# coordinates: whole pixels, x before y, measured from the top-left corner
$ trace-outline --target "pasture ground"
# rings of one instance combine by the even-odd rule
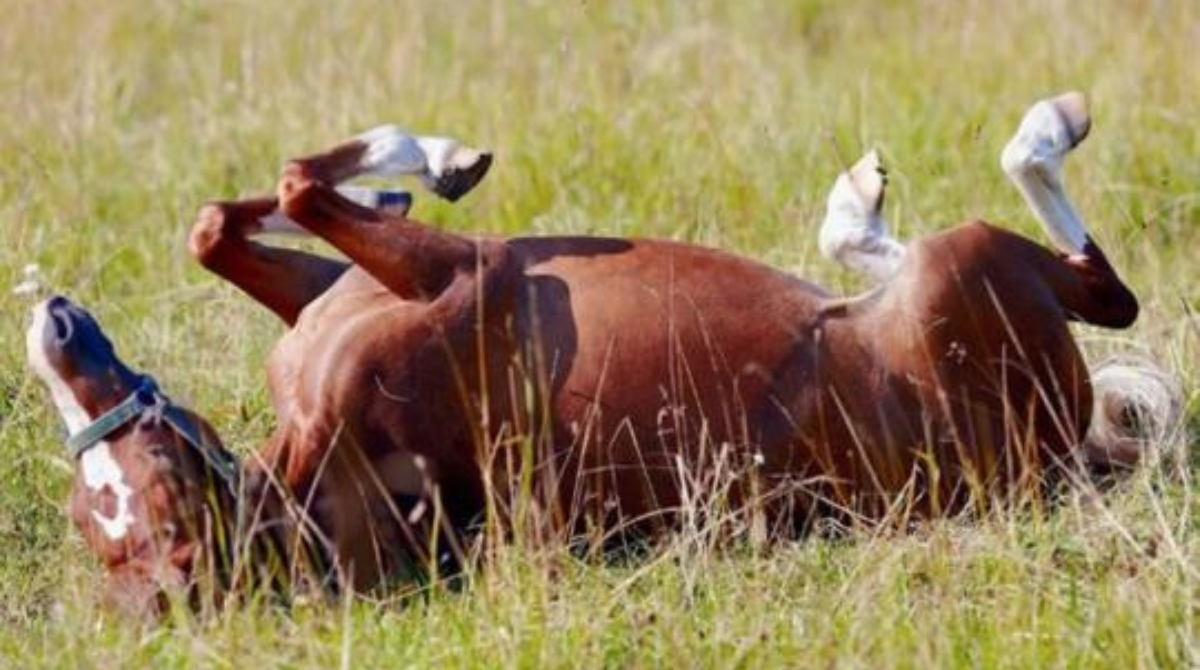
[[[1192,435],[1198,426],[1200,195],[1200,2],[1038,0],[1004,2],[753,0],[732,3],[182,1],[0,0],[0,282],[17,282],[23,265],[37,261],[51,285],[92,308],[131,364],[156,374],[173,395],[205,413],[239,453],[253,449],[272,427],[262,363],[281,327],[246,298],[189,262],[183,241],[201,202],[270,189],[282,158],[318,148],[383,121],[485,142],[497,151],[498,165],[480,190],[453,207],[422,196],[415,212],[426,220],[455,230],[518,233],[582,232],[674,238],[732,249],[848,292],[860,286],[815,253],[825,194],[839,168],[870,146],[879,146],[892,175],[888,212],[900,236],[910,237],[980,216],[1044,240],[1019,197],[998,170],[998,153],[1030,101],[1072,87],[1088,92],[1096,122],[1092,136],[1068,164],[1068,186],[1095,235],[1143,301],[1143,316],[1129,333],[1077,330],[1092,360],[1131,349],[1152,355],[1184,379]],[[27,302],[0,291],[0,668],[481,667],[1177,667],[1200,664],[1200,489],[1185,465],[1197,442],[1180,436],[1159,445],[1166,455],[1095,504],[1073,499],[1052,512],[1013,511],[976,521],[944,521],[905,535],[864,530],[842,540],[812,540],[767,551],[713,548],[684,533],[644,561],[622,566],[580,561],[560,551],[504,550],[461,591],[436,590],[403,601],[302,604],[288,615],[263,605],[152,629],[110,618],[95,609],[99,570],[63,514],[71,470],[47,395],[23,365]]]

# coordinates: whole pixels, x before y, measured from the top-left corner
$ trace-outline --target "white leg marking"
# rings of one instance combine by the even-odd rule
[[[1066,156],[1086,135],[1088,122],[1082,96],[1076,93],[1038,102],[1027,111],[1015,135],[1005,147],[1001,157],[1001,166],[1021,193],[1032,211],[1042,224],[1056,248],[1068,254],[1082,254],[1087,241],[1086,227],[1065,193],[1061,177],[1062,166]]]
[[[451,169],[465,169],[477,163],[483,154],[477,150],[463,145],[457,140],[451,138],[414,136],[393,125],[379,126],[354,138],[366,144],[367,148],[361,161],[359,176],[389,177],[418,176],[425,187],[432,190],[436,181]]]
[[[388,191],[345,185],[335,187],[342,196],[362,206],[387,212],[407,213],[411,202],[409,194],[399,191]],[[271,234],[300,236],[311,236],[310,232],[276,209],[269,214],[259,218],[261,229],[251,235]]]
[[[427,173],[435,178],[440,177],[449,169],[464,169],[475,164],[481,156],[482,152],[462,145],[459,141],[450,138],[434,137],[420,137],[416,139],[427,157]]]
[[[340,195],[357,204],[368,208],[403,213],[407,212],[412,200],[410,194],[402,191],[380,190],[371,188],[343,185],[336,188]]]
[[[100,492],[106,487],[110,488],[116,497],[117,507],[113,517],[106,517],[96,510],[91,511],[93,519],[100,524],[102,530],[111,540],[121,540],[127,533],[129,528],[135,521],[129,505],[133,490],[126,484],[123,472],[113,456],[109,442],[101,441],[81,456],[80,465],[85,485],[94,492]]]
[[[407,175],[424,175],[429,169],[428,158],[418,139],[394,125],[385,125],[373,129],[354,138],[366,144],[367,148],[360,163],[361,175],[380,177],[395,177]]]
[[[905,246],[889,235],[886,222],[881,215],[886,182],[877,153],[873,150],[863,157],[848,171],[839,176],[828,198],[826,215],[819,233],[819,247],[822,254],[880,282],[886,281],[895,273],[905,255]]]
[[[129,504],[133,491],[125,482],[123,473],[113,457],[109,443],[102,441],[82,455],[80,465],[85,485],[91,490],[98,492],[107,486],[112,490],[117,500],[117,509],[113,517],[107,517],[92,509],[92,516],[100,525],[104,533],[112,540],[118,540],[124,537],[135,520]],[[67,383],[62,379],[46,357],[43,341],[46,324],[49,317],[48,301],[44,301],[33,308],[33,321],[26,334],[27,355],[31,367],[49,388],[53,401],[71,433],[78,433],[91,423],[92,418],[79,402]]]

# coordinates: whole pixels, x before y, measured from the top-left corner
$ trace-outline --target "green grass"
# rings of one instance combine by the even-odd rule
[[[499,161],[482,189],[454,207],[422,198],[416,214],[453,230],[514,233],[590,232],[678,238],[733,249],[848,292],[860,286],[815,253],[824,196],[839,169],[871,145],[879,146],[892,174],[889,216],[903,238],[979,216],[1043,239],[1019,197],[998,170],[998,153],[1030,101],[1072,87],[1088,92],[1097,125],[1068,165],[1068,186],[1094,233],[1144,303],[1140,323],[1126,334],[1078,329],[1091,358],[1131,349],[1150,353],[1184,379],[1191,427],[1200,426],[1196,379],[1200,346],[1200,76],[1200,3],[1028,0],[1005,2],[751,0],[730,3],[134,1],[0,0],[0,231],[0,282],[16,281],[25,262],[39,262],[50,283],[94,310],[130,364],[154,372],[174,396],[204,412],[239,453],[254,449],[272,426],[261,367],[281,327],[246,298],[189,262],[184,243],[191,218],[205,200],[269,190],[283,158],[316,149],[383,121],[455,135],[495,148]],[[71,470],[47,396],[24,367],[25,301],[0,291],[0,667],[734,667],[1180,667],[1200,663],[1200,488],[1185,471],[1148,466],[1097,505],[1078,499],[1049,514],[1007,513],[972,524],[943,522],[909,535],[859,533],[840,541],[815,539],[766,552],[710,550],[686,535],[633,566],[596,566],[561,553],[529,554],[513,548],[473,575],[468,589],[400,601],[300,605],[291,615],[256,606],[155,628],[109,618],[94,606],[100,571],[63,514]],[[1193,437],[1161,446],[1185,455],[1197,447]]]

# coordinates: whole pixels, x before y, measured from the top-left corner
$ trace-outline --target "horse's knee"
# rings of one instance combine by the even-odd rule
[[[201,208],[189,236],[188,243],[189,250],[192,256],[205,267],[210,267],[214,264],[223,241],[227,240],[228,234],[229,218],[227,208],[219,203],[210,203]]]

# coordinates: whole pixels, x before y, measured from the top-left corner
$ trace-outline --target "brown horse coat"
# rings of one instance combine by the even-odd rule
[[[751,510],[775,532],[791,533],[819,514],[879,519],[900,505],[920,515],[959,509],[969,500],[1030,488],[1077,452],[1089,425],[1092,400],[1087,368],[1068,327],[1070,320],[1121,328],[1134,321],[1139,307],[1066,201],[1057,178],[1062,158],[1088,131],[1081,98],[1066,96],[1034,106],[1006,155],[1004,165],[1063,249],[1061,254],[984,222],[970,222],[903,246],[887,238],[880,217],[883,181],[856,168],[838,180],[821,248],[884,281],[864,296],[845,300],[783,272],[721,251],[672,242],[578,237],[466,238],[409,219],[405,207],[363,207],[337,185],[361,173],[419,173],[435,191],[456,198],[482,179],[491,158],[447,140],[422,141],[388,127],[287,166],[276,197],[207,206],[193,230],[190,247],[199,261],[275,312],[290,326],[268,360],[268,379],[279,427],[246,465],[241,509],[288,547],[299,528],[318,540],[343,583],[362,589],[379,583],[427,548],[435,527],[449,540],[490,513],[503,523],[523,508],[553,532],[652,530],[717,499],[731,511]],[[53,389],[56,378],[83,390],[90,419],[119,402],[129,383],[94,389],[45,319],[30,339],[30,353],[69,364],[35,366]],[[254,242],[259,232],[300,228],[336,246],[353,264]],[[115,435],[117,470],[136,470],[140,430]],[[149,478],[130,475],[136,523],[171,517],[169,508],[137,519],[136,505],[167,468]],[[172,535],[142,552],[172,556],[184,542]],[[109,347],[99,366],[122,367]],[[141,551],[125,544],[123,561]]]

